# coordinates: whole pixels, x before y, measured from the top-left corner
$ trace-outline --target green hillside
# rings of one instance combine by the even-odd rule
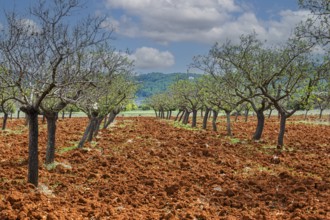
[[[136,82],[137,80],[140,84],[140,88],[137,92],[137,100],[142,100],[153,95],[154,94],[160,93],[166,90],[168,86],[172,84],[175,81],[181,79],[188,79],[191,77],[196,78],[201,76],[199,74],[187,73],[173,73],[167,74],[155,72],[152,73],[144,74],[143,74],[136,76]]]

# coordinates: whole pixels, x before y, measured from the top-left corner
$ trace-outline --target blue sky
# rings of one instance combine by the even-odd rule
[[[96,14],[105,14],[109,16],[107,22],[115,28],[113,45],[120,50],[128,49],[131,53],[130,57],[135,61],[136,73],[161,72],[167,73],[178,72],[187,72],[187,66],[191,63],[193,55],[206,54],[215,42],[221,43],[228,39],[235,41],[243,34],[247,34],[255,31],[261,39],[265,39],[270,44],[278,44],[286,40],[295,26],[308,12],[299,10],[297,0],[86,0],[84,11],[76,15],[77,19],[87,13]],[[16,10],[23,11],[37,0],[1,0],[1,10]],[[1,16],[0,23],[3,23],[3,19]]]

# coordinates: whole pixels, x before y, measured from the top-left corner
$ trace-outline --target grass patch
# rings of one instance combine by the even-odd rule
[[[236,144],[241,142],[242,141],[238,138],[231,138],[229,139],[231,144]]]
[[[58,150],[58,153],[61,154],[71,151],[77,148],[77,145],[73,145],[75,146],[65,147]]]
[[[200,130],[202,129],[196,127],[194,128],[190,126],[192,125],[187,124],[183,124],[179,122],[175,121],[170,123],[172,124],[172,125],[177,128],[182,128],[188,130]]]
[[[16,135],[22,134],[27,131],[27,128],[23,128],[21,129],[17,129],[13,130],[9,129],[1,130],[1,134],[7,136],[5,135],[9,135],[13,134],[15,135],[18,134]]]
[[[45,168],[49,171],[54,170],[56,168],[57,164],[54,162],[50,164],[45,164]]]

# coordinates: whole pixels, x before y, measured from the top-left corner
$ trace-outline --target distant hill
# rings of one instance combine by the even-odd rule
[[[195,78],[197,78],[201,76],[200,74],[186,73],[173,73],[167,74],[155,72],[151,73],[138,75],[136,77],[136,81],[138,81],[141,85],[140,89],[137,92],[137,100],[140,101],[155,94],[160,93],[166,90],[170,84],[171,85],[174,82],[179,79],[189,79],[190,77]]]

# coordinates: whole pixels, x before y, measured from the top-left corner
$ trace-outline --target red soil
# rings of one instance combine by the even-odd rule
[[[76,145],[88,120],[81,118],[66,119],[58,121],[56,162],[63,163],[48,171],[43,164],[45,156],[46,134],[46,125],[40,124],[40,168],[38,188],[26,183],[28,150],[27,129],[21,120],[12,120],[8,122],[8,131],[0,132],[0,219],[189,219],[330,219],[330,126],[299,123],[289,119],[285,139],[285,148],[279,157],[279,161],[273,160],[279,124],[277,118],[267,119],[263,140],[256,142],[250,141],[256,122],[252,117],[248,123],[241,121],[233,123],[234,138],[225,137],[225,126],[223,121],[219,122],[219,132],[192,130],[174,126],[172,121],[159,120],[152,118],[138,118],[118,118],[115,126],[108,130],[102,130],[96,140],[82,150],[75,149],[65,152],[61,152],[68,147]]]

